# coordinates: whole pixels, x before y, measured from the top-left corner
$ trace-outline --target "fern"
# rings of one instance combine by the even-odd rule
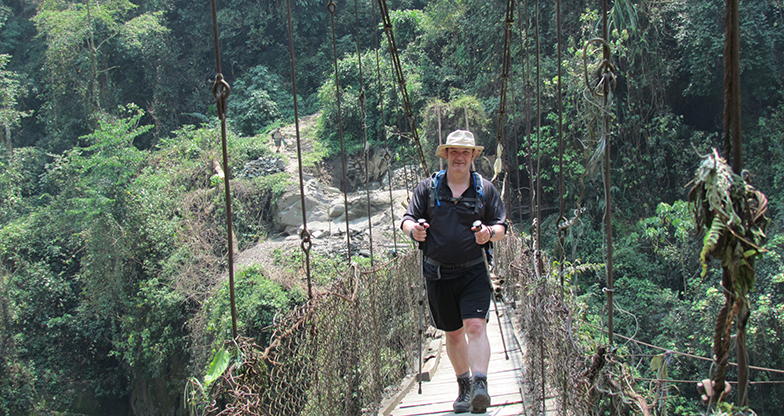
[[[702,271],[701,276],[704,277],[707,273],[709,259],[707,257],[716,247],[720,238],[721,238],[726,226],[720,217],[714,217],[710,228],[703,240],[703,247],[700,256],[700,260],[702,267]]]

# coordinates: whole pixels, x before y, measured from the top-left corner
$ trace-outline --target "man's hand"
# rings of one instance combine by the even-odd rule
[[[481,225],[478,230],[474,231],[475,239],[478,245],[483,245],[490,241],[491,235],[490,227],[483,225]]]
[[[419,223],[414,223],[413,221],[409,221],[412,225],[409,231],[409,236],[414,240],[420,242],[424,242],[427,236],[427,229],[430,225],[426,222],[421,219]]]
[[[478,220],[472,225],[472,231],[474,232],[476,244],[483,245],[491,241],[496,232],[495,231],[494,226],[487,226],[483,224]]]

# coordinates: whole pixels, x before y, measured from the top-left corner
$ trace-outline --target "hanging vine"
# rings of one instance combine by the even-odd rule
[[[705,231],[700,259],[702,266],[702,276],[706,276],[711,256],[720,261],[722,269],[722,285],[725,296],[725,303],[717,317],[714,334],[714,352],[717,369],[713,379],[713,391],[720,392],[709,399],[712,404],[722,401],[725,390],[725,377],[729,361],[732,322],[737,326],[736,342],[738,357],[738,394],[740,406],[747,406],[748,364],[746,353],[746,326],[750,313],[747,295],[753,288],[755,281],[755,259],[763,253],[766,240],[765,230],[770,221],[765,215],[768,204],[766,196],[747,182],[749,175],[745,170],[736,175],[715,148],[712,153],[705,156],[695,175],[689,195],[689,200],[693,207],[697,227]]]

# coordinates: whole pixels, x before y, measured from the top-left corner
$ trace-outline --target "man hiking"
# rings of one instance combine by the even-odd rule
[[[421,182],[414,191],[401,225],[403,231],[420,244],[423,254],[423,272],[426,282],[429,306],[436,326],[445,332],[447,354],[455,370],[459,394],[453,405],[454,413],[484,413],[491,402],[488,391],[487,374],[490,357],[490,346],[487,334],[487,325],[492,297],[492,289],[484,251],[490,242],[500,241],[506,233],[506,214],[500,195],[492,183],[471,170],[472,163],[485,147],[476,145],[473,133],[463,130],[451,132],[444,144],[437,148],[436,154],[447,161],[447,169]],[[482,225],[472,226],[478,219]]]

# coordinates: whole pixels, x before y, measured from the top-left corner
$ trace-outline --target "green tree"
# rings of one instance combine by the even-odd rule
[[[232,88],[232,100],[228,116],[238,131],[247,136],[251,136],[259,133],[268,125],[281,117],[281,108],[291,109],[285,113],[293,119],[293,106],[291,97],[281,90],[281,80],[264,66],[257,66],[250,69],[246,75],[237,80]]]
[[[49,128],[49,133],[61,135],[49,146],[59,150],[70,147],[69,140],[85,133],[85,125],[97,126],[97,120],[92,117],[97,113],[118,104],[113,97],[112,72],[116,72],[118,61],[118,52],[131,54],[154,50],[157,40],[168,32],[161,22],[162,13],[151,13],[134,16],[133,11],[137,6],[126,0],[86,0],[82,2],[70,2],[63,0],[49,0],[41,4],[36,15],[33,19],[40,34],[46,41],[44,68],[46,75],[45,104],[40,115]],[[92,118],[92,123],[84,122]],[[65,139],[65,144],[57,141]]]
[[[17,75],[9,71],[4,70],[7,64],[10,59],[9,55],[0,54],[0,126],[2,126],[5,145],[10,153],[12,149],[12,143],[11,130],[19,125],[22,118],[32,115],[32,111],[22,111],[18,110],[18,99],[27,92],[19,80]]]

